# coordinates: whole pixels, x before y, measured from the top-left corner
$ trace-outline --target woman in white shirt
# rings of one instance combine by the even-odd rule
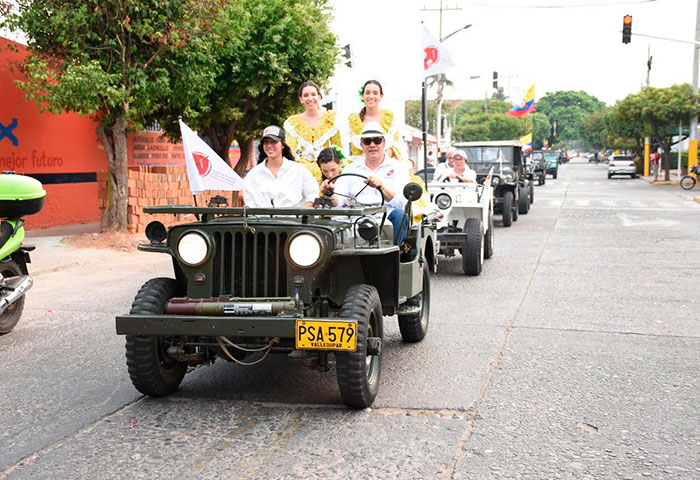
[[[319,192],[319,185],[309,170],[296,162],[290,148],[285,142],[285,131],[277,126],[270,126],[264,129],[259,146],[260,159],[258,164],[248,172],[244,179],[243,190],[245,205],[251,208],[278,207],[311,207]]]

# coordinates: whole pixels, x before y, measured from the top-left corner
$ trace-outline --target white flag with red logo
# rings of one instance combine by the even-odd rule
[[[423,41],[424,63],[424,78],[444,72],[448,67],[455,66],[445,46],[429,32],[427,28],[423,25]]]
[[[182,135],[183,147],[185,155],[188,178],[193,194],[198,194],[206,190],[221,190],[234,191],[241,190],[243,186],[243,180],[224,160],[181,120],[179,120]]]

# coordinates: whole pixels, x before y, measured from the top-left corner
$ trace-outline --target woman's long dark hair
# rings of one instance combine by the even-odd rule
[[[374,80],[372,79],[367,81],[366,81],[362,89],[362,94],[364,94],[365,89],[367,85],[372,84],[379,86],[380,94],[383,95],[383,90],[382,86],[378,80]],[[365,107],[364,105],[359,114],[360,118],[363,122],[366,114],[366,105]]]
[[[290,147],[286,143],[286,142],[282,140],[283,149],[282,150],[282,156],[287,159],[293,161],[297,161],[293,154]],[[263,145],[263,141],[259,141],[258,147],[259,157],[257,163],[262,163],[267,158],[267,154],[264,152]]]

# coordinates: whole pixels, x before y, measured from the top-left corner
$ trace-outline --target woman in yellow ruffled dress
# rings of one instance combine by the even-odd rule
[[[340,131],[336,123],[336,112],[331,110],[325,111],[320,108],[321,93],[318,85],[308,80],[302,84],[299,90],[299,100],[305,109],[303,113],[290,116],[285,122],[283,127],[287,135],[287,141],[298,162],[305,166],[313,175],[320,185],[322,181],[322,173],[316,161],[318,155],[323,149],[334,145],[342,148]]]
[[[378,122],[387,136],[386,154],[400,161],[404,160],[403,159],[399,148],[400,140],[398,128],[394,121],[394,114],[389,109],[380,109],[380,103],[383,97],[383,90],[381,84],[376,80],[368,80],[363,86],[360,92],[364,106],[359,113],[354,113],[349,115],[348,120],[349,127],[352,137],[351,154],[354,156],[363,154],[358,139],[363,130],[365,124],[369,122]]]

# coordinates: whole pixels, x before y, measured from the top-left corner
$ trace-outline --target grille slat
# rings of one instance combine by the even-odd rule
[[[285,255],[282,251],[286,244],[287,234],[259,230],[255,233],[247,232],[214,232],[213,237],[217,246],[216,255],[213,262],[212,283],[212,296],[253,297],[275,297],[287,295]]]

